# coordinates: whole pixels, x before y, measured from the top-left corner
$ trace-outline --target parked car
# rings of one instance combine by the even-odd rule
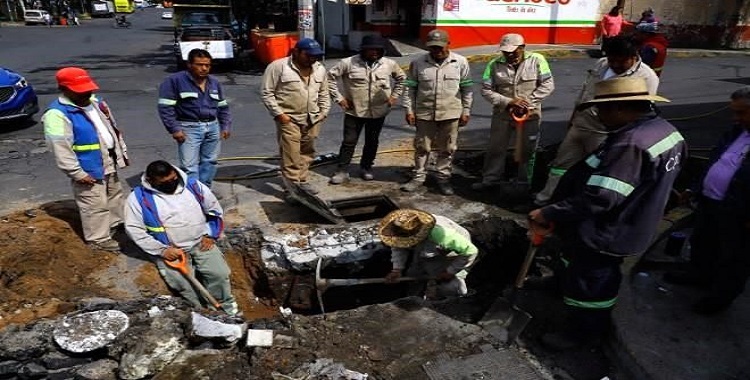
[[[170,11],[164,11],[161,16],[162,19],[173,19],[173,13]]]
[[[46,24],[45,15],[49,13],[44,10],[37,10],[33,9],[31,10],[26,10],[24,13],[24,21],[26,25],[42,24]]]
[[[28,83],[24,77],[17,73],[6,68],[0,67],[0,121],[21,118],[30,118],[39,111],[38,101],[37,96],[32,86]]]

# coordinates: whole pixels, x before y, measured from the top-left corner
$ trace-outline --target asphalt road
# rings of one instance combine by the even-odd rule
[[[156,111],[157,85],[175,69],[172,53],[172,21],[160,19],[160,9],[141,10],[129,17],[133,24],[132,29],[115,29],[111,19],[84,20],[81,27],[5,27],[0,30],[0,65],[22,72],[37,91],[42,109],[58,95],[54,75],[60,67],[75,65],[87,68],[101,87],[100,94],[109,102],[128,143],[132,165],[123,172],[131,185],[147,163],[155,159],[175,160],[175,145],[160,123]],[[666,117],[686,119],[675,121],[693,146],[708,147],[730,123],[727,111],[704,117],[695,117],[718,110],[726,104],[730,93],[744,84],[750,84],[750,68],[745,57],[716,57],[712,58],[685,58],[668,60],[659,93],[674,101],[663,108]],[[43,144],[43,128],[38,122],[31,125],[0,125],[0,213],[41,203],[71,197],[68,180],[56,168],[52,157]],[[223,146],[222,157],[255,156],[274,156],[277,152],[274,123],[260,102],[259,87],[261,70],[245,72],[226,70],[217,74],[228,96],[234,120],[233,136]],[[555,59],[550,62],[556,82],[556,91],[545,103],[544,144],[552,144],[562,139],[573,101],[592,59]],[[471,124],[462,130],[462,145],[480,146],[486,139],[491,109],[477,91]],[[341,139],[342,111],[335,107],[318,140],[319,153],[336,152]],[[387,118],[381,141],[384,146],[409,138],[414,132],[403,123],[403,112],[397,109]],[[230,164],[247,174],[269,164],[260,161],[243,161]],[[473,64],[473,74],[476,81],[480,80],[484,64]]]

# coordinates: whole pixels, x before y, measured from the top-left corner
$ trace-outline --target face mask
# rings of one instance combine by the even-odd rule
[[[175,180],[167,182],[162,183],[158,185],[152,185],[154,189],[155,189],[163,193],[169,194],[173,194],[176,190],[179,184],[179,178],[176,178]]]

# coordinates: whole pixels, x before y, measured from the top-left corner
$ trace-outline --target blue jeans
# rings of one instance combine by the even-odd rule
[[[184,142],[178,144],[178,152],[179,166],[190,177],[195,178],[210,187],[217,170],[218,158],[221,146],[221,136],[220,127],[218,121],[211,122],[180,122],[186,137]]]

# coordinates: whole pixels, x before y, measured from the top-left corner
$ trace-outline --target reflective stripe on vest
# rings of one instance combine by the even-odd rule
[[[95,126],[82,109],[75,106],[63,104],[57,99],[50,104],[49,108],[54,109],[62,113],[70,122],[72,126],[73,141],[72,148],[78,160],[81,167],[88,175],[97,180],[103,180],[105,170],[104,163],[100,148],[99,135]],[[99,104],[94,101],[96,107]]]
[[[73,151],[79,152],[80,151],[86,151],[99,150],[100,148],[100,144],[77,145],[74,144],[72,147]]]

